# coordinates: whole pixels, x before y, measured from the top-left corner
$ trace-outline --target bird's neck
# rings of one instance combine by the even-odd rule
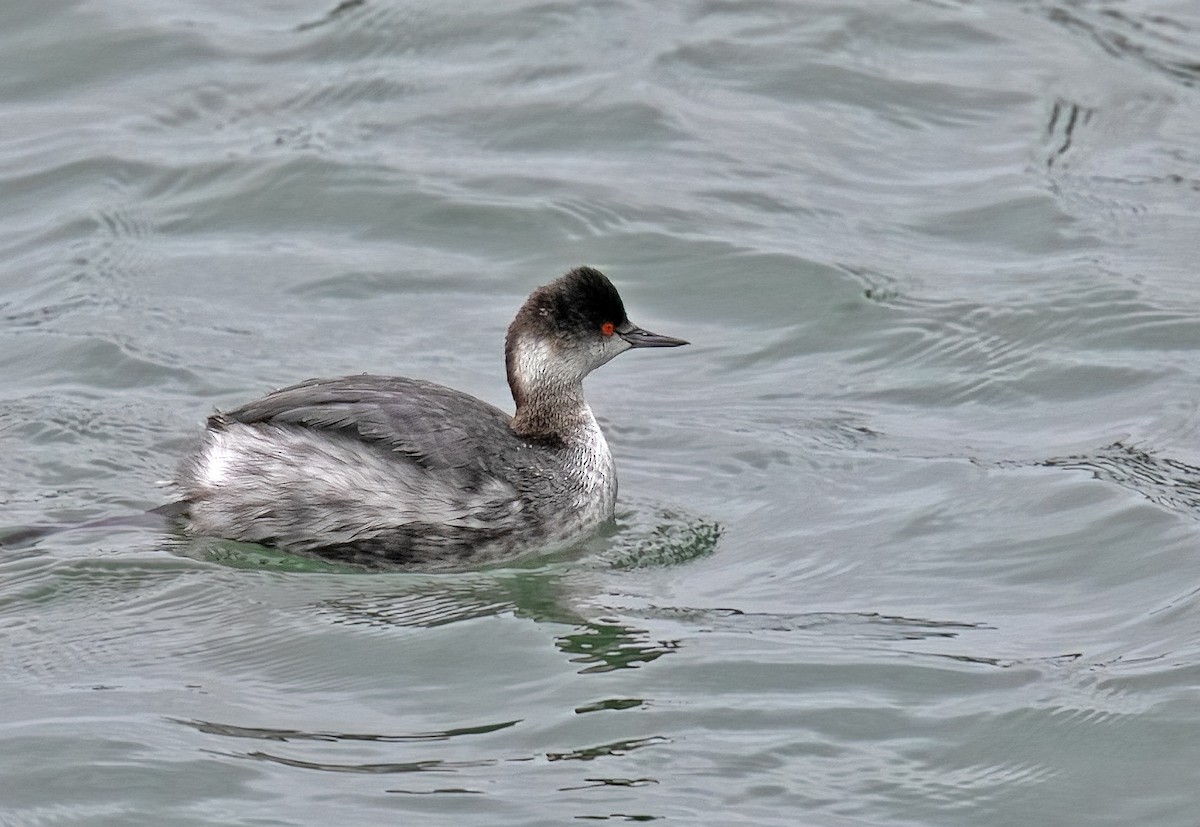
[[[541,442],[566,443],[595,427],[595,420],[584,396],[581,376],[558,358],[549,343],[526,339],[510,342],[506,350],[508,380],[516,408],[512,423],[513,432],[525,439]]]

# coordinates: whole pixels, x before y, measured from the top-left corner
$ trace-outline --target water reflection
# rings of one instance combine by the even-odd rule
[[[492,766],[497,762],[493,760],[467,761],[447,761],[439,759],[392,763],[354,764],[341,764],[300,760],[259,751],[244,753],[225,753],[210,751],[214,754],[235,758],[242,758],[265,761],[295,768],[317,770],[339,773],[385,774],[396,773],[425,772],[451,772],[462,769]]]
[[[659,783],[656,779],[646,778],[584,778],[585,784],[576,786],[559,787],[560,791],[578,790],[609,786],[616,787],[635,787]]]
[[[1152,502],[1196,519],[1200,519],[1200,468],[1172,459],[1160,457],[1148,451],[1130,446],[1118,441],[1092,452],[1084,452],[1068,456],[1051,458],[1037,463],[1041,466],[1090,471],[1095,479],[1113,483],[1137,492]]]
[[[341,773],[381,774],[425,772],[441,773],[495,766],[502,762],[524,762],[542,760],[549,762],[576,761],[590,762],[600,758],[623,756],[638,749],[670,743],[670,739],[657,735],[619,740],[563,751],[549,751],[542,754],[466,760],[422,759],[394,762],[352,763],[304,759],[258,750],[239,752],[225,750],[203,749],[209,753],[234,758],[265,761],[295,768]],[[485,735],[516,726],[521,721],[507,721],[494,724],[457,728],[444,731],[394,735],[358,733],[308,732],[297,730],[248,727],[197,720],[166,719],[174,723],[189,727],[206,734],[238,739],[266,740],[284,743],[305,741],[332,743],[347,742],[402,743],[443,741],[466,736]],[[653,779],[591,779],[585,779],[595,785],[637,786],[647,783],[658,783]]]
[[[579,714],[600,711],[620,711],[635,708],[643,708],[647,702],[641,698],[610,698],[576,707],[575,712]]]
[[[1093,114],[1094,110],[1060,98],[1054,101],[1046,131],[1045,140],[1050,145],[1046,165],[1050,169],[1064,157],[1071,147],[1076,128],[1089,122]]]
[[[294,741],[321,741],[325,742],[364,741],[383,743],[442,741],[464,736],[487,734],[519,725],[519,719],[496,723],[462,727],[439,731],[387,735],[383,734],[352,733],[247,727],[208,721],[168,718],[171,722],[191,727],[202,733],[244,738],[285,742]]]
[[[585,761],[591,761],[601,757],[620,756],[641,748],[663,744],[670,743],[670,739],[660,736],[652,736],[640,738],[621,740],[559,753],[547,753],[546,758],[550,761],[576,760]]]
[[[1053,656],[1029,658],[999,658],[964,654],[934,653],[914,651],[908,651],[907,654],[922,657],[940,658],[956,662],[1001,668],[1032,665],[1062,666],[1078,661],[1083,657],[1082,653],[1071,653]]]
[[[572,607],[587,579],[568,569],[552,567],[544,570],[502,573],[461,579],[456,582],[434,579],[415,582],[399,593],[357,595],[325,601],[318,609],[337,624],[414,627],[431,627],[508,612],[537,622],[569,625],[571,630],[555,637],[555,644],[573,663],[584,664],[583,673],[603,672],[645,665],[680,647],[680,640],[657,639],[648,631],[615,617],[588,618]]]
[[[1190,87],[1200,83],[1200,63],[1195,58],[1192,44],[1187,43],[1188,25],[1162,14],[1132,16],[1107,4],[1092,9],[1077,3],[1068,6],[1053,4],[1046,7],[1045,12],[1050,21],[1085,36],[1113,57],[1134,60],[1166,77]]]
[[[872,612],[836,612],[780,613],[750,612],[729,608],[652,607],[639,612],[642,616],[684,621],[696,631],[711,632],[737,632],[741,633],[810,631],[833,627],[852,633],[857,637],[881,640],[922,640],[934,638],[957,638],[961,632],[969,630],[990,630],[996,627],[983,623],[885,615]]]
[[[585,622],[570,633],[556,637],[556,643],[560,650],[570,655],[573,663],[588,664],[580,673],[596,673],[636,667],[649,663],[679,648],[682,644],[680,640],[654,640],[648,630],[633,627],[613,618],[606,618],[602,620]]]
[[[365,4],[365,0],[343,0],[328,12],[320,19],[300,24],[295,28],[299,32],[306,31],[330,24],[338,20],[339,17]]]

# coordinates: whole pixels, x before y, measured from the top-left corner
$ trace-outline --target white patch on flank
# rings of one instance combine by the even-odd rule
[[[226,482],[229,476],[230,466],[233,456],[224,433],[218,432],[212,432],[206,441],[200,461],[198,471],[198,482],[203,486],[210,488],[218,488]]]
[[[489,480],[476,490],[467,485],[474,480],[470,472],[454,469],[427,470],[381,447],[335,434],[287,426],[233,424],[218,432],[210,432],[196,461],[183,469],[180,486],[193,502],[189,514],[192,533],[253,541],[272,540],[301,549],[350,542],[394,531],[414,522],[468,530],[483,528],[506,530],[521,528],[521,511],[508,506],[519,499],[516,489],[502,479]]]

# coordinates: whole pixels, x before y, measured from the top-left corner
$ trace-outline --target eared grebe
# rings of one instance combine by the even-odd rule
[[[209,419],[201,445],[181,463],[176,480],[184,495],[174,509],[187,533],[253,542],[362,565],[437,570],[488,564],[535,549],[565,545],[586,536],[613,515],[617,483],[612,455],[582,391],[582,380],[591,371],[630,348],[681,346],[685,341],[644,331],[629,321],[617,290],[600,271],[582,266],[532,293],[509,326],[505,348],[507,375],[516,409],[512,416],[465,393],[417,379],[364,375],[305,381]]]

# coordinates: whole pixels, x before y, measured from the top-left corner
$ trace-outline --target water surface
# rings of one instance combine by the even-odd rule
[[[135,515],[170,498],[163,481],[210,411],[310,376],[369,371],[434,379],[507,406],[501,351],[504,330],[528,290],[583,262],[607,271],[639,324],[695,343],[671,354],[627,354],[589,379],[589,395],[618,458],[622,496],[617,528],[582,549],[497,570],[438,576],[307,571],[251,546],[181,542],[148,525],[100,525],[0,549],[0,824],[561,824],[594,821],[777,825],[1195,824],[1200,710],[1200,293],[1195,225],[1200,209],[1200,15],[1190,2],[653,2],[420,4],[283,0],[257,3],[13,3],[0,12],[0,524],[7,530]]]

